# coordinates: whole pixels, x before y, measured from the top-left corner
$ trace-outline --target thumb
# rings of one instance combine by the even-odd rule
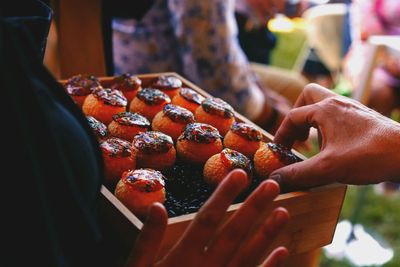
[[[327,166],[321,162],[322,157],[318,154],[312,158],[289,165],[276,170],[268,178],[275,180],[279,184],[283,191],[288,191],[288,189],[297,189],[326,184],[333,182],[330,176],[328,169],[323,166]]]

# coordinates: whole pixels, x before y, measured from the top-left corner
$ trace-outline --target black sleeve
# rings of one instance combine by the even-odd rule
[[[0,266],[99,266],[106,262],[100,249],[102,240],[96,214],[96,210],[102,179],[103,168],[101,156],[97,142],[88,125],[85,117],[59,84],[46,70],[36,52],[34,43],[27,33],[15,20],[0,17],[0,73],[2,128],[2,195],[2,246],[7,248],[1,257]]]

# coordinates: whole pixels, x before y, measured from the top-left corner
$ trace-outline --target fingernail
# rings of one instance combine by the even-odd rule
[[[280,211],[278,210],[275,215],[274,218],[274,222],[277,224],[282,224],[286,223],[286,222],[288,218],[287,214],[282,211]]]
[[[273,174],[268,178],[273,180],[276,181],[280,186],[283,182],[282,176],[278,173],[274,173],[276,174]]]

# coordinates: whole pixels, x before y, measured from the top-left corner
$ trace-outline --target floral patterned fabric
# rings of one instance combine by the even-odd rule
[[[205,1],[191,0],[157,0],[142,20],[138,21],[131,19],[113,19],[113,53],[116,75],[126,72],[137,73],[148,73],[174,71],[182,75],[201,87],[214,96],[222,98],[229,103],[239,112],[251,119],[259,115],[262,109],[264,97],[250,69],[246,58],[238,43],[237,36],[237,26],[234,16],[235,0],[209,0]]]

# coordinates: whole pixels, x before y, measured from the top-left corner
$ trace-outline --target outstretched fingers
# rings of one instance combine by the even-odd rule
[[[232,260],[232,256],[239,246],[241,246],[245,238],[249,232],[261,215],[263,210],[268,206],[279,193],[279,185],[274,181],[265,181],[257,187],[255,191],[251,194],[237,211],[230,217],[217,234],[214,241],[208,246],[207,255],[207,266],[226,266],[226,264]]]
[[[243,189],[245,188],[248,182],[247,174],[242,170],[237,169],[231,172],[221,183],[209,199],[199,211],[191,224],[190,224],[175,248],[174,253],[169,259],[172,263],[180,262],[181,266],[185,265],[184,259],[195,262],[201,262],[203,256],[202,253],[209,242],[214,236],[224,218],[226,211],[229,206]]]

